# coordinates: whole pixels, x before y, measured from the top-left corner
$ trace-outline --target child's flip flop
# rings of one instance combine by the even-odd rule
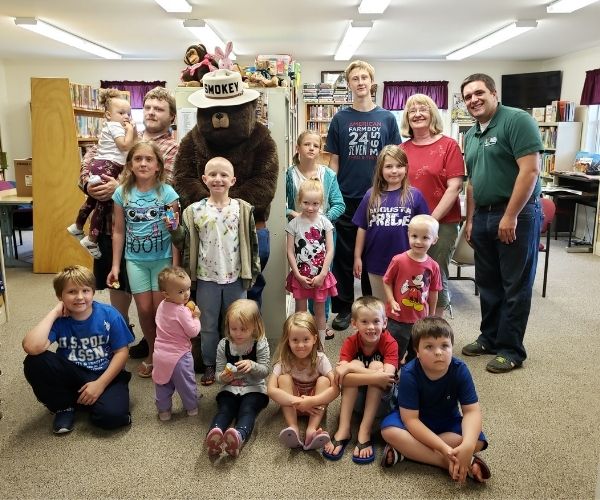
[[[325,431],[315,434],[309,444],[304,446],[304,450],[308,451],[311,450],[316,450],[321,448],[327,443],[331,440],[330,435]]]
[[[299,438],[297,431],[291,427],[287,427],[280,432],[279,437],[280,442],[285,446],[289,448],[297,448],[303,446]]]
[[[477,455],[473,455],[471,462],[471,465],[476,464],[479,466],[483,481],[488,480],[491,476],[491,472],[487,464]],[[481,482],[476,478],[475,478],[471,471],[470,467],[467,473],[468,477],[478,482]]]
[[[331,443],[334,447],[334,451],[338,446],[342,446],[340,450],[337,454],[326,452],[324,449],[322,452],[323,457],[329,460],[334,461],[341,459],[349,442],[353,439],[350,437],[348,438],[339,440],[339,441],[334,438],[329,439]]]
[[[375,451],[370,440],[364,443],[357,442],[356,447],[359,451],[369,447],[373,450],[371,455],[367,457],[362,457],[354,455],[352,457],[353,462],[360,465],[363,465],[371,463],[375,460]]]
[[[388,444],[386,444],[383,451],[383,455],[380,462],[380,465],[385,468],[389,468],[393,466],[399,462],[403,461],[406,458],[394,448]],[[393,459],[390,463],[388,460],[388,454],[392,453]]]

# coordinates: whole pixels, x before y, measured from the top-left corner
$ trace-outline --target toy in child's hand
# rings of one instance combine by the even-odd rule
[[[173,230],[177,229],[178,223],[178,222],[175,216],[175,214],[172,207],[168,205],[165,205],[165,216],[168,221],[167,223],[168,227],[168,229]]]
[[[192,302],[191,300],[186,303],[186,307],[189,308],[192,313],[194,312],[196,308],[196,305],[193,300]]]
[[[114,281],[109,285],[114,289],[118,289],[120,288],[120,284],[119,281]]]
[[[101,176],[95,174],[91,174],[88,179],[88,180],[87,184],[91,186],[103,183]]]
[[[227,363],[225,367],[224,372],[228,375],[233,374],[237,372],[237,367],[234,365],[230,363]]]

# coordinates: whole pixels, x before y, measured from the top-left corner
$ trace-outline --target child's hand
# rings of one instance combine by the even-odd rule
[[[355,257],[354,259],[353,272],[355,277],[360,279],[362,274],[362,259],[359,257]]]
[[[343,377],[350,371],[350,368],[349,363],[345,363],[341,364],[338,363],[334,370],[334,381],[335,385],[339,386],[341,385],[343,381]]]
[[[119,281],[119,275],[120,269],[117,267],[112,267],[110,272],[107,277],[106,284],[110,287],[112,288],[113,283]]]
[[[56,319],[69,316],[68,310],[65,307],[63,302],[59,301],[54,307],[52,310],[54,313],[56,317]]]
[[[308,289],[312,288],[312,278],[306,277],[299,274],[298,273],[297,279],[303,288]]]
[[[194,311],[192,311],[192,316],[195,318],[200,319],[201,315],[201,311],[198,307],[197,304],[194,309]]]
[[[102,394],[104,392],[105,388],[104,384],[98,380],[84,384],[78,391],[80,394],[76,403],[86,405],[93,405]]]
[[[325,275],[320,274],[312,278],[312,287],[317,289],[321,287],[323,283],[326,276],[327,275]]]
[[[391,373],[388,373],[384,371],[380,371],[382,372],[376,373],[377,381],[374,385],[378,386],[381,390],[385,391],[391,387],[395,380],[395,375]]]
[[[253,361],[251,360],[242,360],[235,363],[235,365],[239,373],[249,373],[252,369],[253,365]]]
[[[310,415],[320,415],[324,412],[324,407],[320,406],[315,406],[312,402],[312,397],[302,395],[304,396],[300,396],[300,401],[296,402],[293,406],[297,411],[301,411],[309,414]]]
[[[401,309],[400,305],[397,301],[393,300],[388,302],[391,310],[391,312],[398,314],[400,313]]]
[[[233,381],[234,377],[234,373],[227,370],[225,370],[221,372],[220,377],[221,382],[228,384]]]
[[[449,471],[454,481],[461,483],[465,483],[467,474],[471,463],[471,459],[474,451],[474,448],[462,444],[448,451],[448,457],[450,460],[450,469]]]

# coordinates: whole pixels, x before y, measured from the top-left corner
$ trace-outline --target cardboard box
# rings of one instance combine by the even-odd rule
[[[17,195],[20,196],[32,196],[32,158],[27,159],[15,159],[14,161]]]

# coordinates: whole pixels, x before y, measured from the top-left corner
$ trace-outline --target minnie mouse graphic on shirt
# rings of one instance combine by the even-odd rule
[[[297,238],[294,245],[297,265],[300,275],[311,278],[318,275],[321,271],[324,263],[326,252],[326,235],[325,230],[319,230],[317,227],[311,226],[308,231],[304,232],[304,237]]]

